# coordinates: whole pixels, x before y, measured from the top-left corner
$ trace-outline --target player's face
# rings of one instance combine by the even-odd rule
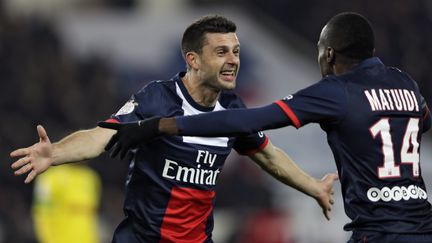
[[[239,41],[235,33],[206,33],[206,40],[202,49],[202,53],[200,56],[200,65],[199,72],[202,83],[218,90],[227,90],[235,88],[237,75],[240,67],[240,61],[239,57],[240,53],[240,46]]]
[[[328,52],[327,45],[323,44],[325,43],[326,31],[326,27],[325,25],[321,32],[319,40],[317,45],[318,47],[318,61],[320,68],[321,73],[323,77],[333,74],[333,70],[331,65],[328,61]]]

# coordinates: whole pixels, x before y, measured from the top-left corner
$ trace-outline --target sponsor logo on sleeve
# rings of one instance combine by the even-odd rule
[[[289,95],[285,97],[284,96],[283,100],[290,100],[294,98],[294,96],[293,95]]]

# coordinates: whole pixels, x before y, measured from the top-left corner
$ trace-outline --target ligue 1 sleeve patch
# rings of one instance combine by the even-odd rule
[[[131,101],[126,102],[115,115],[116,116],[129,114],[133,112],[136,106],[138,106],[138,103],[133,100],[129,100]]]
[[[289,95],[285,97],[284,96],[283,100],[290,100],[294,98],[294,96],[293,95]]]

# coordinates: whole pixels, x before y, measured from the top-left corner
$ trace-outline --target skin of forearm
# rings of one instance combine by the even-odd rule
[[[274,146],[274,151],[271,153],[267,153],[264,155],[266,158],[260,160],[262,161],[257,164],[276,179],[285,184],[296,189],[297,190],[306,194],[307,195],[314,197],[318,196],[318,192],[316,191],[315,186],[317,182],[315,179],[308,175],[295,164],[289,156],[280,149]],[[264,159],[265,163],[262,163]]]
[[[58,142],[53,143],[53,153],[52,155],[53,161],[52,165],[58,165],[66,163],[77,162],[94,158],[100,155],[104,151],[104,147],[115,132],[108,129],[98,128],[87,130],[81,130],[73,133],[64,138]]]

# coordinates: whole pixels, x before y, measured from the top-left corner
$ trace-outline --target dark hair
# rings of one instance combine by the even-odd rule
[[[374,50],[374,34],[370,23],[365,17],[357,13],[349,12],[345,12],[336,15],[330,19],[327,25],[327,31],[326,44],[334,48],[336,52],[353,59],[358,60],[362,60],[373,56]]]
[[[193,51],[201,54],[205,39],[205,33],[227,33],[236,32],[237,27],[236,27],[235,23],[231,21],[225,17],[217,15],[208,15],[210,16],[205,16],[199,19],[190,25],[185,31],[183,35],[182,42],[181,46],[183,55],[188,52]]]

